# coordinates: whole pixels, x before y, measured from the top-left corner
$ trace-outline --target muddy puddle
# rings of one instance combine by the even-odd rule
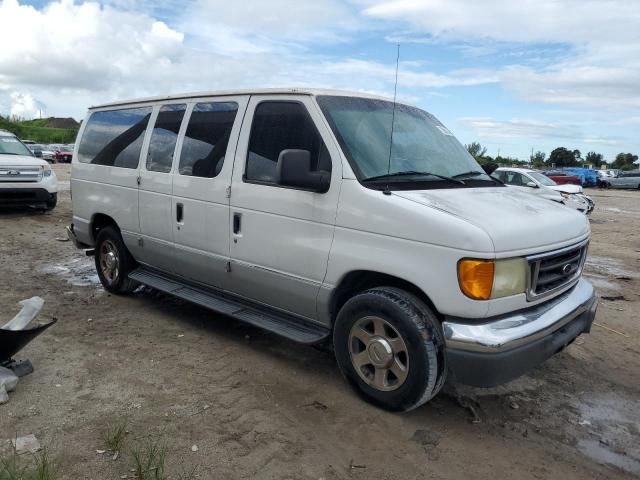
[[[62,278],[71,285],[81,287],[96,287],[100,286],[100,281],[95,269],[95,265],[92,257],[76,257],[74,258],[64,259],[58,262],[45,265],[41,270],[42,273],[51,274],[58,276]]]
[[[574,404],[582,417],[578,424],[584,427],[585,437],[578,440],[577,447],[583,454],[599,463],[612,465],[634,474],[640,474],[640,447],[635,440],[640,432],[640,400],[629,398],[619,393],[612,392],[595,394],[580,400]]]
[[[586,273],[595,273],[600,275],[617,277],[640,278],[640,274],[636,270],[632,269],[628,263],[623,262],[623,260],[609,257],[597,256],[590,255],[587,259],[585,266]]]

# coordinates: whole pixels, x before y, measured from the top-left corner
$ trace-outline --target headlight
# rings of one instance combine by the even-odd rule
[[[566,198],[570,198],[571,195],[567,193],[561,192],[560,191],[561,196],[565,198],[566,200]]]
[[[477,300],[485,300],[513,295],[524,292],[526,288],[527,262],[524,257],[498,260],[463,259],[458,262],[458,278],[460,287],[463,293],[470,298]]]
[[[43,165],[42,167],[43,173],[43,177],[50,177],[52,173],[52,170],[50,166],[48,165]]]

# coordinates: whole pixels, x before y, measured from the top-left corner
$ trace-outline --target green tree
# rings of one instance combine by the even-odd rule
[[[602,154],[594,152],[588,152],[584,160],[584,163],[592,165],[596,168],[598,168],[604,163],[604,159]]]
[[[472,156],[477,160],[478,160],[482,159],[485,155],[487,151],[487,148],[482,146],[480,143],[476,142],[472,142],[471,144],[465,145],[465,147]]]
[[[537,168],[541,168],[544,164],[545,163],[546,155],[543,151],[537,151],[531,155],[530,158],[530,162],[533,166]]]
[[[548,164],[555,164],[556,167],[564,167],[579,166],[579,162],[576,158],[576,152],[579,156],[580,152],[576,150],[572,152],[564,147],[558,147],[552,151],[549,157]]]
[[[639,157],[630,153],[619,153],[616,157],[612,164],[612,168],[617,169],[628,170],[632,170],[638,168],[638,165],[635,164]]]
[[[581,154],[580,150],[576,149],[572,151],[575,158],[578,162],[582,160],[581,155]]]

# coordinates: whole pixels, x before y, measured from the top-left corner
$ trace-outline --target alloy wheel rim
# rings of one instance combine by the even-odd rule
[[[117,250],[114,244],[111,240],[107,240],[100,246],[100,265],[101,271],[104,277],[108,282],[110,284],[114,283],[117,279],[119,274],[119,258]]]
[[[349,337],[349,349],[352,365],[362,380],[370,386],[380,391],[393,391],[403,385],[408,375],[409,369],[409,358],[407,346],[402,337],[395,328],[383,318],[375,316],[367,316],[356,321],[351,329]]]

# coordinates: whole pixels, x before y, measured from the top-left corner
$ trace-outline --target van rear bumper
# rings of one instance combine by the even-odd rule
[[[552,300],[528,309],[494,318],[482,324],[473,323],[467,319],[447,318],[443,323],[449,369],[450,373],[457,382],[474,386],[489,387],[508,382],[527,372],[570,344],[582,333],[588,333],[595,317],[598,301],[593,287],[586,279],[581,279],[571,290]]]

